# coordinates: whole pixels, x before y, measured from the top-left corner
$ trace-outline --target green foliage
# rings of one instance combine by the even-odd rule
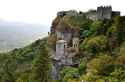
[[[80,78],[80,80],[88,81],[89,82],[93,82],[97,80],[95,79],[99,79],[99,76],[90,72],[85,75],[84,73]]]
[[[75,15],[77,16],[64,16],[62,25],[67,28],[69,27],[74,30],[75,27],[76,29],[81,31],[80,32],[80,47],[79,56],[78,54],[76,58],[73,59],[77,59],[74,61],[80,60],[78,67],[67,67],[67,66],[62,69],[60,73],[62,77],[62,78],[61,82],[80,82],[82,79],[86,82],[125,82],[125,18],[124,16],[114,17],[112,19],[108,20],[98,20],[94,21],[86,19],[84,16]],[[27,46],[23,48],[17,49],[14,50],[7,53],[1,53],[0,56],[0,82],[49,82],[50,78],[49,77],[49,73],[51,65],[50,66],[51,62],[48,49],[47,48],[48,46],[46,42],[47,42],[47,38],[46,38],[42,40],[38,40],[30,45]],[[55,35],[51,35],[48,39],[49,48],[50,46],[55,48],[56,41],[56,37]],[[53,26],[56,26],[62,19],[61,17],[57,17],[53,22]],[[59,82],[61,81],[51,81],[54,82]]]
[[[125,35],[125,24],[124,20],[125,22],[125,17],[120,17],[116,18],[116,19],[115,23],[117,27],[117,36],[118,44],[120,44],[125,40],[124,37],[125,39],[124,33]]]
[[[62,78],[63,82],[67,82],[69,79],[78,78],[79,76],[79,72],[77,68],[69,67],[64,68],[61,72],[60,71]]]
[[[120,46],[123,41],[125,40],[125,35],[124,37],[125,32],[125,28],[123,27],[125,27],[124,20],[125,22],[125,17],[116,17],[112,20],[114,21],[112,22],[110,27],[109,27],[107,31],[107,36],[110,38],[109,43],[110,41],[112,45],[111,45],[109,46],[114,46],[114,47],[119,46]],[[112,44],[112,43],[113,43],[114,44]],[[116,45],[117,46],[115,46],[115,45]]]
[[[80,27],[80,55],[82,55],[83,56],[79,56],[79,60],[84,59],[86,59],[86,62],[82,61],[79,64],[79,68],[78,68],[80,76],[79,80],[83,80],[86,82],[123,82],[125,81],[124,77],[125,78],[124,74],[125,70],[124,66],[125,64],[125,43],[125,17],[115,17],[110,20],[105,20],[101,21],[101,20],[94,21],[86,20],[82,21],[81,19],[73,17],[70,23],[70,24],[75,25]],[[75,78],[69,77],[67,78],[73,80]],[[61,80],[64,82],[65,82],[65,80]],[[70,70],[72,70],[71,68]],[[68,73],[67,71],[66,73]]]
[[[84,22],[81,27],[80,30],[80,38],[82,39],[87,37],[92,36],[99,34],[103,34],[103,32],[105,29],[103,25],[103,21],[97,20],[98,21],[93,21],[93,22],[89,20],[85,22]]]
[[[99,56],[95,58],[88,62],[87,67],[89,71],[95,74],[95,73],[98,74],[104,75],[104,76],[109,74],[114,68],[113,63],[112,64],[113,60],[112,57],[108,55],[102,53],[100,54],[99,55]]]
[[[79,72],[80,75],[84,73],[85,73],[86,65],[86,61],[83,59],[81,59],[80,63],[78,68]]]
[[[45,46],[46,45],[42,45],[40,48],[41,51],[37,52],[39,54],[37,58],[34,60],[32,70],[32,79],[33,81],[31,82],[48,82],[49,78],[50,63],[50,57],[48,53],[48,51]]]
[[[90,30],[91,24],[92,23],[89,19],[88,21],[86,21],[81,25],[80,30],[80,38],[83,39],[86,37],[90,36],[91,32]]]
[[[42,52],[41,48],[43,45],[44,43],[47,48],[46,42],[46,38],[42,40],[38,40],[30,45],[27,46],[23,48],[13,50],[13,51],[6,53],[1,53],[0,56],[0,82],[28,82],[30,80],[29,76],[31,76],[32,69],[31,69],[33,64],[32,62],[38,59],[38,57],[42,54],[43,50]],[[44,51],[47,53],[49,52]],[[50,60],[48,59],[47,59],[48,61]]]
[[[23,74],[19,76],[16,80],[16,82],[29,82],[29,78],[28,80],[29,76],[29,73],[23,73]]]
[[[103,22],[98,20],[96,21],[95,21],[91,24],[90,29],[90,33],[91,31],[92,35],[96,34],[101,31],[103,31],[103,24],[102,26]]]
[[[112,77],[119,80],[120,81],[125,80],[125,70],[121,68],[117,68],[110,74],[111,76]]]
[[[80,46],[81,49],[89,52],[94,53],[98,52],[103,51],[106,49],[107,40],[106,36],[102,35],[99,36],[87,38],[84,40]]]

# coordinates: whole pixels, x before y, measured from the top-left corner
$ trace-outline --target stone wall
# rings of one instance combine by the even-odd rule
[[[113,11],[112,14],[112,16],[120,16],[120,12],[118,11]]]
[[[97,12],[94,10],[92,10],[86,13],[86,18],[93,20],[97,20]]]
[[[62,17],[66,15],[69,16],[74,16],[78,15],[78,12],[74,10],[71,10],[67,11],[61,11],[57,13],[57,17],[58,16]]]

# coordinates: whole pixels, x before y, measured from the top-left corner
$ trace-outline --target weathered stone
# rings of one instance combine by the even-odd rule
[[[74,16],[78,15],[78,12],[74,10],[71,10],[67,11],[61,11],[57,13],[57,16],[61,16],[62,17],[66,15],[69,16]]]
[[[120,12],[118,11],[112,11],[112,7],[110,6],[103,6],[105,7],[101,6],[96,9],[98,10],[90,10],[89,12],[85,13],[86,17],[87,18],[93,20],[98,20],[98,19],[102,20],[107,19],[111,19],[112,16],[120,16]]]

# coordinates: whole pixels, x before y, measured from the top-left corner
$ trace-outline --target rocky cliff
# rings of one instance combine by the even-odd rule
[[[72,66],[76,64],[77,63],[73,61],[73,57],[79,53],[79,37],[80,27],[76,26],[78,25],[73,25],[72,22],[72,17],[78,16],[77,15],[78,13],[74,11],[69,11],[69,13],[68,14],[58,13],[56,18],[54,20],[51,27],[51,31],[49,35],[48,42],[48,43],[50,47],[51,52],[53,61],[52,73],[54,77],[52,78],[54,79],[58,79],[60,78],[59,73],[60,69],[63,67],[68,66]]]
[[[74,60],[77,56],[85,55],[89,56],[88,58],[95,55],[98,50],[103,50],[106,48],[105,45],[102,48],[96,49],[97,48],[108,42],[108,41],[103,39],[107,39],[106,38],[105,35],[104,35],[108,28],[108,24],[110,27],[112,20],[116,19],[119,17],[120,13],[116,12],[114,12],[118,14],[114,15],[111,7],[98,7],[97,10],[93,10],[86,12],[78,12],[74,10],[66,11],[62,11],[57,13],[57,17],[53,20],[50,33],[49,32],[48,42],[50,49],[51,56],[52,62],[52,74],[51,72],[52,79],[56,80],[60,80],[61,79],[60,75],[60,71],[65,67],[73,67],[79,65],[80,60],[81,58]],[[96,44],[96,40],[98,41],[98,38],[100,41],[100,39],[105,42],[99,42],[99,44],[103,44],[99,46],[98,47],[98,42]],[[94,43],[93,40],[89,39],[89,38],[98,35],[98,36],[92,39],[96,39]],[[89,50],[92,52],[92,53],[89,53]],[[85,44],[91,44],[89,45],[85,46],[87,45]],[[86,47],[87,49],[88,51],[86,51]],[[93,46],[91,47],[88,46]],[[82,52],[80,51],[83,50]],[[90,40],[90,42],[88,41]],[[85,49],[82,49],[83,48]]]

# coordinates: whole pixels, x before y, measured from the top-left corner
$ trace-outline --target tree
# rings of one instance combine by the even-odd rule
[[[103,21],[98,20],[96,21],[95,21],[91,24],[90,29],[90,30],[93,36],[94,35],[102,33],[100,34],[102,34],[104,29],[103,26]]]
[[[90,72],[96,74],[103,75],[104,76],[108,75],[113,71],[114,67],[113,63],[113,59],[110,55],[109,57],[109,53],[108,55],[103,53],[100,53],[99,56],[93,59],[88,62],[87,67],[88,72]]]
[[[70,79],[74,79],[79,77],[79,70],[77,68],[71,67],[64,67],[66,68],[62,68],[64,69],[60,71],[62,72],[60,72],[62,77],[62,81],[65,82],[66,82]]]
[[[81,59],[80,61],[79,68],[78,66],[79,73],[80,75],[84,73],[85,73],[86,66],[87,62],[86,63],[85,59]]]
[[[104,51],[106,48],[107,41],[107,37],[103,35],[101,35],[99,36],[87,38],[84,40],[80,46],[81,49],[84,50],[85,50],[92,53],[96,53],[102,51]]]
[[[4,65],[3,67],[3,71],[2,82],[15,82],[14,71],[15,66],[13,65],[11,60],[7,60]]]
[[[48,82],[49,78],[49,74],[50,64],[50,57],[48,53],[48,51],[44,44],[44,42],[42,46],[40,46],[40,50],[42,51],[37,52],[38,55],[36,59],[34,60],[32,70],[32,82]]]

